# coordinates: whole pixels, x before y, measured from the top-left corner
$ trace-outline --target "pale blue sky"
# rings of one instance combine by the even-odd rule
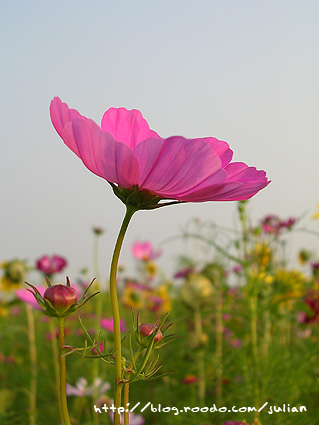
[[[17,1],[1,1],[0,11],[1,57],[1,165],[0,169],[1,183],[0,261],[18,256],[32,260],[45,253],[65,255],[70,260],[69,274],[73,277],[83,265],[91,266],[92,226],[98,225],[109,229],[101,242],[102,268],[108,269],[112,247],[125,209],[112,193],[108,184],[89,172],[62,142],[50,123],[48,111],[50,101],[55,95],[99,124],[104,111],[112,106],[140,109],[152,128],[164,137],[179,134],[189,137],[213,136],[227,141],[234,151],[234,159],[266,170],[272,183],[250,202],[250,211],[255,219],[269,213],[277,213],[283,217],[313,212],[319,200],[318,180],[319,86],[319,4],[317,0],[295,1],[182,0],[152,1]],[[140,212],[134,217],[123,252],[123,262],[130,260],[129,246],[136,239],[150,239],[156,243],[177,232],[177,227],[193,216],[208,218],[225,225],[233,225],[236,203],[206,203],[176,206],[152,212]],[[171,245],[164,253],[161,263],[172,265],[172,257],[181,246]],[[317,241],[304,239],[299,243],[316,245]]]

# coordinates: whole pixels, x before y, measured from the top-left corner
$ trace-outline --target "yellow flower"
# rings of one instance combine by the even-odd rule
[[[3,317],[7,316],[7,309],[4,307],[0,306],[0,317]]]
[[[189,306],[194,308],[202,304],[209,302],[213,294],[213,287],[211,282],[208,278],[201,274],[191,273],[188,277],[184,284],[181,288],[180,293],[183,301]]]
[[[253,268],[250,277],[251,279],[255,284],[260,283],[265,283],[269,285],[273,283],[274,281],[274,276],[265,272],[259,270],[255,268]]]
[[[312,219],[314,220],[319,219],[319,203],[317,206],[317,212],[316,212],[312,215]]]
[[[297,299],[301,297],[305,294],[306,288],[309,281],[305,275],[297,270],[278,269],[275,274],[274,279],[274,287],[277,292],[273,300],[280,303],[287,302]]]
[[[299,261],[301,265],[305,265],[311,258],[311,252],[305,249],[303,249],[299,252],[298,257]]]
[[[158,271],[158,268],[154,261],[146,261],[145,264],[144,270],[148,277],[153,279],[157,275]]]
[[[4,270],[4,274],[1,279],[0,284],[1,290],[8,292],[18,289],[25,280],[26,276],[27,268],[25,263],[19,260],[14,260],[5,262],[0,265]]]
[[[159,309],[157,310],[160,315],[164,314],[170,311],[171,309],[171,300],[168,293],[168,286],[163,284],[158,287],[156,292],[158,297],[161,298],[161,303]]]
[[[127,307],[131,307],[135,309],[140,309],[144,307],[145,303],[145,294],[140,290],[136,289],[129,285],[127,285],[124,290],[122,296],[122,303]]]
[[[266,268],[269,264],[271,260],[272,256],[272,252],[267,242],[265,241],[261,243],[256,243],[256,244],[252,253],[252,255],[255,260],[257,264],[260,268]]]

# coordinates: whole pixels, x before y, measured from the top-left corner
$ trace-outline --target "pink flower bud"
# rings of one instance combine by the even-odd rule
[[[78,299],[77,292],[71,287],[60,284],[56,284],[47,288],[44,294],[43,298],[49,301],[57,312],[57,313],[62,314],[68,310],[71,306],[77,303]]]
[[[146,323],[141,325],[140,324],[139,331],[142,338],[149,336],[152,333],[157,329],[158,329],[154,340],[154,344],[161,340],[163,336],[162,335],[161,331],[154,325]]]

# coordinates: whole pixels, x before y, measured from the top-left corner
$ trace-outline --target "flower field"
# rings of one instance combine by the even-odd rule
[[[141,403],[125,419],[125,423],[137,424],[268,425],[318,425],[319,338],[319,254],[300,245],[297,258],[287,255],[294,232],[310,232],[318,239],[317,212],[309,219],[283,218],[271,215],[258,219],[249,215],[249,202],[239,201],[237,227],[230,229],[196,219],[190,220],[179,234],[167,235],[182,240],[195,251],[193,256],[180,251],[174,274],[169,275],[159,264],[165,257],[165,242],[159,249],[147,241],[138,241],[130,247],[135,267],[133,275],[120,266],[117,275],[122,355],[122,407],[128,399],[131,407]],[[0,332],[0,423],[4,425],[25,424],[53,425],[64,424],[61,394],[60,355],[66,362],[66,397],[70,423],[88,425],[113,424],[115,336],[110,293],[99,280],[100,265],[96,262],[95,269],[80,273],[58,287],[56,275],[64,275],[68,260],[61,255],[45,255],[34,260],[5,259],[1,265]],[[91,235],[97,245],[106,236],[102,228],[95,228]],[[122,412],[119,421],[125,424]]]

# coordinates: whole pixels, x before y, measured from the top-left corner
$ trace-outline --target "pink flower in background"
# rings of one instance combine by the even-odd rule
[[[71,109],[56,96],[50,104],[50,116],[56,130],[65,143],[83,162],[90,171],[111,183],[115,194],[125,203],[135,202],[138,198],[140,208],[155,208],[161,206],[158,202],[162,199],[170,199],[187,202],[224,201],[236,201],[249,199],[269,183],[265,172],[249,166],[242,162],[230,162],[233,154],[227,143],[211,137],[188,139],[178,135],[164,139],[150,129],[139,110],[128,110],[124,108],[111,108],[104,113],[100,127],[93,121],[83,116],[75,110]]]
[[[243,266],[239,265],[237,265],[232,268],[232,272],[238,275],[242,273],[243,273]]]
[[[319,322],[319,291],[309,290],[303,300],[306,305],[308,306],[312,313],[311,315],[310,315],[303,311],[298,313],[298,315],[297,319],[299,323],[312,323]]]
[[[267,234],[278,234],[280,230],[281,226],[281,221],[279,217],[275,215],[268,215],[263,219],[261,225],[262,223],[263,232]]]
[[[30,290],[26,289],[18,289],[16,292],[16,296],[22,301],[26,303],[31,305],[34,308],[38,310],[42,310],[35,298],[33,294]],[[36,286],[36,288],[40,293],[42,297],[47,287],[41,286]]]
[[[313,276],[315,279],[319,279],[319,262],[315,262],[310,264],[311,266]]]
[[[37,269],[46,275],[49,276],[63,270],[67,264],[67,260],[62,257],[55,255],[51,257],[47,256],[49,255],[45,255],[36,261],[36,265]]]
[[[125,282],[125,286],[130,288],[134,290],[141,291],[152,291],[151,287],[149,285],[140,283],[136,281],[130,279],[126,279]]]
[[[103,328],[109,332],[112,333],[114,332],[114,326],[113,319],[112,317],[108,319],[101,319],[100,323]],[[127,328],[124,320],[120,320],[120,328],[121,332],[127,332]]]
[[[152,260],[159,257],[162,253],[162,251],[154,251],[153,245],[149,242],[148,241],[142,242],[137,241],[132,245],[131,249],[132,253],[136,259],[147,261]]]
[[[189,274],[193,272],[193,267],[187,267],[185,268],[184,268],[180,270],[174,274],[174,278],[178,279],[179,278],[186,278]]]
[[[222,424],[223,425],[249,425],[245,422],[239,421],[227,421]]]
[[[185,376],[182,382],[182,383],[187,384],[192,384],[198,382],[199,378],[196,376],[192,374],[189,374]]]
[[[164,299],[161,297],[157,296],[153,296],[149,298],[150,304],[150,310],[154,312],[156,312],[160,309],[164,302]]]
[[[0,363],[14,363],[16,361],[14,356],[12,355],[7,356],[9,357],[4,356],[0,351]]]
[[[294,225],[295,225],[297,220],[296,219],[291,217],[285,220],[281,220],[278,216],[274,215],[268,215],[263,219],[261,223],[263,231],[266,234],[272,234],[277,236],[281,233],[283,229],[290,230],[291,230]]]
[[[70,384],[66,383],[66,394],[69,396],[83,397],[95,395],[97,394],[98,396],[103,395],[111,388],[110,382],[104,382],[99,377],[94,379],[93,385],[89,386],[87,380],[81,376],[76,382],[75,386],[71,386]]]
[[[286,229],[289,230],[296,224],[297,220],[296,218],[291,217],[287,219],[282,221],[281,223],[281,227]]]
[[[233,338],[235,339],[232,339],[229,341],[231,345],[235,348],[241,347],[242,345],[242,340],[238,338]]]
[[[11,314],[14,316],[16,316],[20,314],[21,312],[21,308],[19,307],[12,307],[11,310]]]
[[[133,412],[129,412],[129,424],[132,425],[143,425],[145,422],[145,420],[143,416],[139,414],[134,414]],[[120,425],[124,425],[124,416],[121,412],[120,417]],[[114,413],[112,412],[109,413],[109,414],[113,422],[114,417]]]

